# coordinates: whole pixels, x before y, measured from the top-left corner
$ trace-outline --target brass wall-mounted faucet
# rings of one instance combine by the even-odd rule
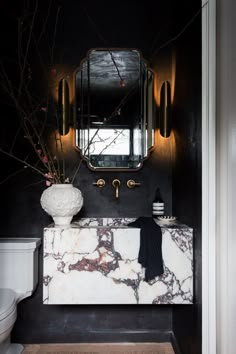
[[[119,198],[119,188],[121,183],[119,179],[115,179],[112,181],[112,185],[115,189],[115,197],[118,198]]]

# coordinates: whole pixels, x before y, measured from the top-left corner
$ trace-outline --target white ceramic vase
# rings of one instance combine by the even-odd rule
[[[53,219],[56,226],[62,226],[64,227],[69,226],[74,215],[75,215],[79,212],[83,205],[83,197],[80,190],[71,184],[54,184],[43,191],[40,201],[42,207]]]

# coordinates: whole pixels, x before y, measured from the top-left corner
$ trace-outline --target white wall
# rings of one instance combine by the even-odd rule
[[[236,242],[236,0],[217,0],[217,46],[216,105],[216,180],[216,246],[216,271],[217,299],[217,354],[236,354]]]

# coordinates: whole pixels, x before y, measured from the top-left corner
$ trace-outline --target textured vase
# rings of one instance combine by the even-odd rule
[[[42,194],[40,201],[42,207],[53,219],[56,226],[69,226],[74,215],[75,215],[79,212],[83,205],[83,197],[80,190],[76,188],[71,184],[54,184],[47,188]]]

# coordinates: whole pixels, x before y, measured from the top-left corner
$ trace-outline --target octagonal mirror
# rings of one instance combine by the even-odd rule
[[[79,68],[75,73],[75,109],[76,131],[76,145],[87,162],[89,167],[93,169],[137,169],[141,167],[143,162],[148,156],[149,152],[153,145],[154,137],[153,121],[154,113],[153,73],[148,67],[138,50],[128,49],[92,49],[82,62]]]

